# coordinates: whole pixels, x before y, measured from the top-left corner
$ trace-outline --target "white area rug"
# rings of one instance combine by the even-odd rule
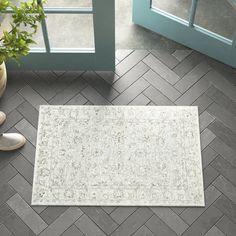
[[[197,107],[193,107],[121,106],[40,106],[40,112],[35,167],[32,200],[32,205],[70,205],[137,206],[204,206],[204,198],[198,114]]]

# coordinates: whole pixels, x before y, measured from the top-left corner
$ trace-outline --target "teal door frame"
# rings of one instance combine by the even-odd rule
[[[160,34],[166,37],[209,56],[233,67],[236,68],[236,32],[235,32],[233,40],[228,39],[194,24],[195,15],[197,7],[198,0],[192,0],[192,5],[191,5],[189,21],[184,20],[159,9],[152,8],[152,0],[133,0],[133,22],[144,27]]]
[[[50,48],[50,39],[47,32],[47,18],[42,23],[42,31],[45,45],[45,49],[37,48],[31,49],[30,54],[20,59],[20,67],[13,61],[9,61],[6,67],[10,70],[96,70],[113,71],[115,68],[115,9],[114,0],[90,0],[93,1],[93,8],[75,7],[77,8],[69,8],[59,7],[61,8],[44,7],[45,15],[52,14],[92,14],[93,16],[94,33],[95,49],[87,49],[73,48],[69,49],[65,48]],[[78,24],[78,29],[83,26]],[[11,13],[8,9],[5,13]]]

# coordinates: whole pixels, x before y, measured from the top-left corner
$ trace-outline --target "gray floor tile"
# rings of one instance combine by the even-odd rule
[[[201,140],[201,149],[204,150],[216,137],[214,133],[210,131],[207,127],[204,131],[203,130],[200,136]]]
[[[223,195],[215,202],[215,204],[214,205],[225,215],[232,221],[236,224],[236,204],[233,203],[233,202]]]
[[[221,193],[213,186],[209,186],[205,191],[205,207],[203,208],[188,208],[180,214],[181,217],[184,221],[190,225],[192,225],[196,219],[197,219],[213,204],[221,195]]]
[[[148,82],[142,78],[141,78],[134,83],[127,89],[115,99],[111,102],[115,105],[126,105],[132,101],[136,97],[149,86]]]
[[[228,96],[231,100],[236,101],[236,90],[235,86],[231,86],[233,85],[220,74],[217,72],[213,70],[211,72],[206,75],[206,79],[213,85],[222,92]]]
[[[176,57],[177,60],[181,61],[185,59],[186,57],[192,53],[192,50],[182,49],[180,50],[178,49],[174,51],[175,52],[171,54],[175,57]]]
[[[9,198],[13,196],[16,192],[8,183],[3,183],[5,184],[0,185],[0,205],[5,203]]]
[[[26,119],[22,119],[22,120],[18,122],[15,126],[15,127],[20,133],[24,134],[24,135],[28,141],[30,141],[35,147],[36,145],[37,131],[35,127],[30,124]]]
[[[48,236],[48,235],[52,236],[56,236],[60,235],[68,228],[83,214],[81,210],[77,207],[70,207],[59,217],[51,224],[41,233],[40,232],[40,236]]]
[[[188,227],[188,225],[175,213],[169,208],[159,207],[151,207],[151,210],[164,222],[178,235],[181,235]]]
[[[224,159],[222,157],[218,156],[211,164],[212,167],[214,168],[222,175],[230,181],[235,185],[236,185],[236,168],[235,168],[228,162]]]
[[[216,227],[217,225],[217,229],[218,228],[224,233],[226,234],[224,235],[231,236],[235,236],[236,228],[236,224],[231,221],[228,217],[224,216],[217,222]]]
[[[160,218],[155,215],[153,215],[146,223],[145,225],[155,234],[153,235],[160,236],[177,236],[177,234],[166,225]]]
[[[37,235],[15,214],[13,214],[7,218],[6,219],[4,223],[4,224],[8,229],[9,231],[13,233],[14,236],[33,236]]]
[[[209,105],[213,103],[212,99],[210,99],[207,95],[206,96],[204,92],[199,98],[192,103],[193,106],[198,106],[199,114],[203,113],[207,108]]]
[[[124,235],[128,236],[132,234],[148,220],[152,215],[153,214],[151,210],[145,207],[136,210],[133,214],[129,216],[125,222],[119,226],[119,227],[115,232],[110,235],[113,236],[124,236]]]
[[[201,54],[197,52],[194,51],[188,56],[179,64],[173,69],[174,72],[182,78],[185,75],[201,62],[204,58],[205,57]]]
[[[8,71],[7,74],[7,85],[6,90],[4,94],[4,99],[8,99],[9,98],[19,91],[21,88],[25,87],[26,83],[24,79],[23,80],[22,72],[16,71]]]
[[[152,86],[149,87],[142,93],[151,100],[155,105],[162,106],[172,106],[175,104],[165,96],[158,90],[156,89]]]
[[[15,109],[22,103],[24,102],[24,99],[20,95],[16,93],[17,94],[15,94],[9,98],[5,99],[4,100],[4,95],[2,99],[1,97],[0,108],[1,106],[1,111],[2,111],[6,114],[8,114]]]
[[[164,79],[168,82],[173,85],[174,84],[181,78],[174,72],[160,61],[157,58],[150,54],[142,61],[147,65],[154,71]]]
[[[19,174],[16,175],[16,176],[9,181],[10,186],[26,201],[30,206],[31,203],[31,198],[32,188],[30,184]]]
[[[206,92],[207,96],[208,96],[216,103],[220,106],[227,110],[235,116],[236,116],[236,103],[234,102],[230,99],[223,93],[219,90],[213,86],[211,86]]]
[[[0,170],[4,169],[10,162],[17,158],[20,154],[17,149],[16,151],[12,152],[1,152],[0,165]]]
[[[109,235],[110,234],[116,229],[118,225],[117,224],[101,207],[80,207],[81,210],[101,228],[103,232],[104,232]]]
[[[76,80],[80,80],[80,78],[79,78],[83,72],[79,71],[66,71],[63,75],[58,77],[56,81],[50,84],[51,91],[52,90],[56,92],[56,94],[63,92],[65,90],[73,84],[73,83],[76,84]]]
[[[30,142],[26,142],[26,143],[19,151],[33,166],[35,162],[35,148]]]
[[[200,116],[199,120],[200,126],[200,131],[202,131],[206,128],[208,128],[206,127],[216,119],[206,111],[204,111]]]
[[[0,225],[0,235],[3,236],[12,236],[11,232],[3,225]]]
[[[14,168],[9,164],[3,168],[0,172],[0,185],[1,185],[7,182],[14,177],[17,173],[16,169]]]
[[[179,64],[179,60],[174,56],[170,54],[170,53],[165,50],[161,49],[157,49],[149,51],[157,58],[167,66],[171,69],[172,69],[177,65]]]
[[[220,176],[214,181],[213,185],[226,196],[232,201],[236,204],[236,187],[230,182],[222,176]]]
[[[130,49],[118,49],[117,51],[116,49],[116,54],[115,55],[118,60],[121,61],[124,59],[134,51]]]
[[[82,234],[80,230],[74,225],[72,225],[72,226],[68,228],[65,232],[60,235],[62,236],[84,236],[84,234]]]
[[[42,105],[46,105],[48,104],[46,100],[43,98],[34,90],[29,86],[27,84],[27,86],[20,90],[19,93],[22,97],[27,100],[30,104],[38,110],[39,110],[39,106]]]
[[[204,187],[204,189],[208,188],[208,186],[212,184],[212,183],[219,175],[218,171],[217,171],[210,165],[206,167],[203,171]]]
[[[231,130],[236,133],[236,117],[235,117],[230,113],[226,110],[215,103],[212,103],[207,109],[207,110],[211,115],[215,117],[219,120],[227,127]]]
[[[144,225],[139,229],[137,230],[135,234],[132,235],[134,236],[154,236],[154,234]]]
[[[97,74],[109,84],[112,85],[114,83],[120,78],[115,72],[111,71],[96,71]]]
[[[37,128],[38,122],[38,117],[39,113],[38,112],[31,104],[26,101],[17,107],[17,111],[21,113],[22,116],[36,128]]]
[[[134,213],[137,208],[138,207],[119,207],[115,209],[110,215],[114,221],[118,223],[119,224],[123,223],[130,215]]]
[[[183,207],[171,207],[172,211],[173,211],[177,214],[179,215],[187,208]]]
[[[201,79],[196,83],[188,90],[179,98],[175,101],[176,105],[183,105],[187,106],[192,104],[198,98],[209,88],[210,84],[205,78],[206,77],[202,77],[202,79]]]
[[[148,51],[146,50],[136,50],[130,54],[121,62],[116,66],[116,71],[115,71],[117,75],[121,76],[125,74],[128,71],[134,66],[140,62],[144,57],[148,55]]]
[[[212,148],[209,147],[211,146],[209,146],[205,148],[202,153],[202,163],[204,169],[206,167],[216,158],[217,154]]]
[[[186,91],[200,79],[211,69],[209,65],[205,62],[203,62],[201,63],[195,67],[180,80],[174,85],[175,88],[182,93],[186,92]]]
[[[140,62],[124,75],[117,80],[112,86],[115,89],[120,93],[121,93],[136,81],[144,74],[149,70],[149,66],[148,68],[143,62]]]
[[[66,105],[83,105],[88,101],[85,97],[80,94],[77,95],[67,102]]]
[[[219,154],[232,165],[236,168],[236,160],[235,155],[236,157],[236,151],[232,149],[223,142],[218,138],[216,138],[210,145],[210,147],[214,150]]]
[[[81,78],[76,78],[71,84],[62,91],[53,97],[49,102],[50,104],[55,105],[62,105],[66,103],[77,94],[87,86],[87,83],[80,77]]]
[[[157,74],[154,71],[150,70],[148,72],[144,74],[143,78],[147,80],[151,85],[157,89],[167,97],[173,102],[179,97],[181,96],[181,93],[176,90],[176,89],[163,79]]]
[[[218,229],[218,228],[214,226],[204,235],[207,236],[225,236],[225,234]]]
[[[139,95],[133,100],[128,104],[130,105],[134,105],[132,106],[139,105],[148,105],[146,104],[150,103],[150,101],[146,96],[141,93],[140,95]]]
[[[57,73],[53,71],[34,71],[34,72],[40,79],[45,81],[47,84],[51,84],[53,82],[57,81],[58,78],[56,77],[60,76],[66,72],[59,72]]]
[[[31,204],[32,186],[19,174],[16,175],[16,176],[9,181],[9,183],[14,190],[25,200],[28,205],[32,205]],[[44,206],[36,206],[38,207],[33,207],[33,208],[38,214],[42,212],[46,207]]]
[[[68,207],[58,206],[54,206],[50,207],[51,206],[47,207],[43,212],[42,211],[40,215],[41,217],[48,225],[55,221],[56,219],[68,209]]]
[[[11,162],[11,163],[16,170],[32,185],[33,179],[33,166],[21,155],[19,156]]]
[[[87,86],[84,90],[81,91],[83,92],[81,92],[84,97],[89,100],[92,104],[97,105],[110,105],[111,103],[106,99],[92,87],[91,86]]]
[[[53,88],[49,86],[49,84],[45,82],[45,80],[41,77],[38,76],[38,75],[31,71],[26,71],[28,72],[24,72],[23,76],[24,76],[25,81],[41,96],[47,101],[51,99],[52,97],[56,95],[56,93]],[[40,76],[40,73],[39,74]]]
[[[13,110],[12,112],[7,115],[7,118],[3,125],[0,128],[0,133],[3,133],[7,131],[13,126],[20,121],[23,117],[17,110]]]
[[[1,203],[0,210],[0,224],[1,224],[9,217],[13,214],[14,214],[14,213],[6,203],[2,204]]]
[[[109,84],[104,80],[98,76],[95,72],[89,71],[87,72],[86,72],[82,75],[83,79],[100,93],[103,97],[109,101],[111,101],[120,94]]]
[[[103,206],[102,208],[107,214],[111,214],[116,208],[116,206]]]
[[[47,227],[47,225],[33,209],[21,198],[19,194],[16,194],[10,198],[7,202],[7,203],[11,208],[22,220],[35,234],[39,234],[42,231]]]
[[[88,216],[84,214],[84,215],[79,218],[75,223],[75,224],[84,235],[89,236],[95,236],[93,235],[100,236],[106,236],[104,232],[91,220]]]
[[[222,214],[218,209],[213,206],[211,206],[185,231],[182,235],[185,236],[201,236],[208,232],[215,223],[221,218]]]

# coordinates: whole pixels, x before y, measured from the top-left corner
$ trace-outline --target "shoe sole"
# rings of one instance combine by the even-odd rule
[[[0,151],[13,151],[18,149],[24,146],[26,142],[26,140],[24,136],[22,141],[23,142],[21,142],[18,144],[14,146],[11,146],[11,148],[1,148]]]

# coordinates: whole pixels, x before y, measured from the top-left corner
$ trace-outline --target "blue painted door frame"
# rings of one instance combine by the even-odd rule
[[[94,32],[95,50],[75,49],[59,48],[61,49],[54,49],[50,47],[50,39],[47,33],[47,19],[42,22],[42,28],[45,46],[46,49],[32,49],[29,55],[21,58],[19,67],[14,61],[7,62],[7,66],[8,70],[102,70],[113,71],[115,68],[115,11],[114,0],[90,0],[94,2],[92,8],[44,8],[46,15],[51,14],[92,14],[93,18]],[[78,24],[78,28],[84,26]],[[75,30],[76,26],[74,26]]]
[[[133,0],[133,22],[144,27],[160,34],[175,41],[209,56],[233,67],[236,68],[236,31],[233,40],[230,40],[205,29],[201,27],[194,25],[194,21],[196,9],[198,1],[196,0],[192,0],[192,6],[190,12],[190,16],[189,21],[184,20],[172,15],[165,12],[161,10],[152,8],[152,0]]]

